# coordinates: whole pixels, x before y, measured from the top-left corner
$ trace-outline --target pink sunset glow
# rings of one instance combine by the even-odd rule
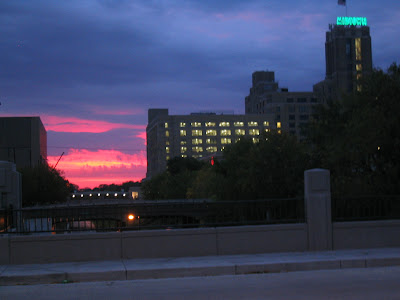
[[[139,151],[134,154],[128,154],[115,150],[102,150],[92,151],[81,149],[71,149],[62,157],[56,169],[61,170],[66,179],[82,188],[86,187],[93,188],[101,184],[109,184],[113,183],[118,184],[128,181],[140,181],[145,175],[147,163],[145,151]],[[48,161],[50,165],[54,166],[59,158],[58,156],[48,156]]]
[[[145,125],[138,125],[119,123],[113,123],[105,121],[81,119],[74,117],[64,117],[58,116],[42,115],[41,118],[43,122],[46,129],[47,130],[58,132],[83,133],[81,132],[92,133],[101,133],[109,131],[116,129],[136,129],[143,130],[145,127]]]

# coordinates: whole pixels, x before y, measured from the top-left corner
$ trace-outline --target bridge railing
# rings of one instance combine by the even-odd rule
[[[332,222],[357,221],[387,220],[400,219],[400,195],[388,195],[384,196],[368,195],[369,196],[347,197],[332,199]]]
[[[123,205],[99,205],[64,207],[49,207],[25,208],[16,210],[0,210],[0,231],[4,233],[19,233],[23,234],[32,233],[58,233],[88,231],[96,232],[111,231],[154,229],[189,228],[227,226],[276,224],[289,223],[305,223],[303,198],[294,198],[292,199],[278,199],[243,201],[224,201],[218,202],[206,200],[201,202],[197,201],[162,201]]]

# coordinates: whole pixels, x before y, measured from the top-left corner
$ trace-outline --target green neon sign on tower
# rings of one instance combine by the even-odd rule
[[[337,17],[337,25],[344,26],[367,26],[367,18],[363,17]]]

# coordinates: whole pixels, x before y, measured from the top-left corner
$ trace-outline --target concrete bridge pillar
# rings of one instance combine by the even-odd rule
[[[311,169],[304,172],[304,185],[305,196],[304,194],[306,218],[308,233],[308,250],[312,251],[331,250],[332,248],[332,232],[331,209],[330,173],[329,170],[321,169]]]

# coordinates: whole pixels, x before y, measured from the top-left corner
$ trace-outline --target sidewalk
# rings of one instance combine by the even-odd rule
[[[277,253],[242,255],[170,258],[144,259],[136,259],[113,261],[101,261],[23,265],[6,265],[0,266],[0,285],[16,285],[75,282],[102,281],[166,278],[227,275],[263,273],[273,273],[299,271],[350,268],[362,268],[392,266],[400,265],[400,248],[381,248],[379,249],[367,249],[313,252]]]

